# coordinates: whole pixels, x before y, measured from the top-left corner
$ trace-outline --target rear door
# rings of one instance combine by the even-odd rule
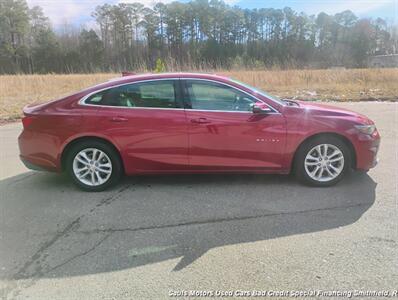
[[[184,99],[186,103],[186,113],[189,129],[189,158],[191,170],[246,170],[250,171],[257,170],[277,170],[282,168],[286,129],[284,116],[275,110],[267,114],[253,114],[252,105],[259,100],[248,94],[231,86],[217,82],[198,79],[182,79],[184,90]]]
[[[179,95],[178,80],[166,80],[162,79],[121,85],[98,93],[88,98],[86,104],[99,106],[98,114],[99,122],[98,126],[100,133],[111,138],[121,149],[127,173],[144,172],[164,172],[184,170],[188,168],[188,140],[186,115]]]

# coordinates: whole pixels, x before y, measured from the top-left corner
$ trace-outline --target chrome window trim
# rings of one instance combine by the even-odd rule
[[[196,78],[186,77],[174,77],[172,78],[158,78],[142,80],[124,83],[96,90],[82,97],[78,102],[78,104],[83,106],[102,107],[121,109],[148,109],[171,110],[186,110],[190,111],[213,112],[217,112],[248,113],[253,114],[249,111],[211,110],[190,109],[184,108],[168,108],[146,107],[125,107],[105,105],[88,104],[84,102],[91,96],[95,94],[109,89],[116,88],[121,86],[133,84],[146,82],[161,81],[186,80],[192,80],[212,82],[222,85],[224,85],[241,92],[265,104],[271,108],[273,112],[267,114],[282,114],[271,105],[267,103],[253,95],[241,89],[226,83],[215,80],[209,79]]]

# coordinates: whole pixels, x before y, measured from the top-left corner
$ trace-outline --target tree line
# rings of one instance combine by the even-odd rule
[[[170,70],[222,68],[264,68],[268,67],[293,68],[313,67],[324,68],[334,66],[357,67],[365,67],[370,55],[398,53],[398,29],[381,18],[374,19],[360,18],[348,10],[332,15],[321,12],[316,16],[297,12],[288,7],[281,9],[268,8],[248,9],[228,5],[220,0],[193,0],[186,2],[159,3],[150,8],[138,3],[97,6],[91,14],[97,25],[94,29],[77,29],[72,26],[64,26],[54,31],[49,20],[39,6],[29,8],[25,0],[0,0],[0,73],[46,73],[50,72],[65,73],[153,69],[159,60]]]

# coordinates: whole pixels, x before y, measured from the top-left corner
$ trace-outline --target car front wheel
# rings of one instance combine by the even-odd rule
[[[67,158],[67,170],[74,183],[84,190],[89,191],[102,191],[117,182],[121,173],[121,165],[120,160],[114,149],[110,146],[104,143],[96,141],[89,141],[76,144],[71,149]]]
[[[296,174],[300,180],[307,184],[315,186],[330,186],[335,184],[342,179],[349,168],[351,164],[350,151],[344,142],[337,138],[328,136],[330,137],[320,137],[312,140],[301,147],[297,155],[295,168],[296,170]]]

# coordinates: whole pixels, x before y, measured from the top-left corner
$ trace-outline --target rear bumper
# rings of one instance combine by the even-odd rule
[[[20,153],[20,158],[26,167],[33,170],[42,170],[56,172],[60,171],[59,165],[57,161],[58,154],[51,140],[50,136],[26,130],[23,130],[18,138],[18,142]]]
[[[30,161],[29,159],[25,158],[24,157],[20,155],[20,159],[27,168],[32,170],[39,171],[51,171],[55,172],[56,170],[51,168],[45,167],[47,166],[42,166],[38,164],[35,162]]]

